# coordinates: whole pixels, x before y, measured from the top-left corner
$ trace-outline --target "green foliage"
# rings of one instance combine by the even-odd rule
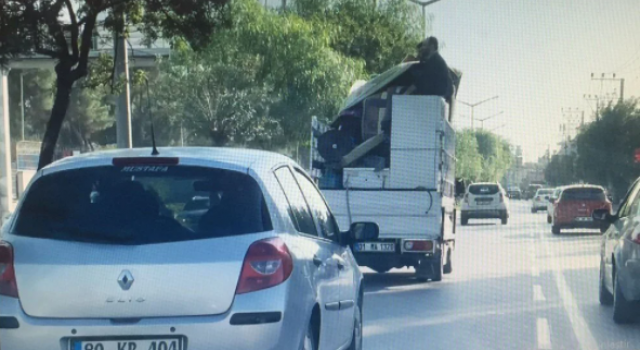
[[[551,186],[559,186],[571,184],[577,182],[576,173],[576,156],[572,154],[562,155],[557,154],[552,156],[550,161],[544,171],[545,179]]]
[[[415,47],[423,38],[423,21],[417,6],[405,0],[390,0],[382,2],[377,6],[370,0],[296,0],[292,8],[295,13],[314,22],[318,27],[326,28],[329,34],[329,46],[333,49],[348,57],[364,60],[367,74],[378,74],[398,64],[409,54],[415,54]]]
[[[634,150],[640,147],[640,111],[636,100],[631,100],[609,106],[601,111],[596,121],[589,124],[581,130],[575,140],[578,157],[576,161],[576,177],[587,182],[603,185],[611,189],[616,196],[623,196],[631,182],[637,178],[640,168],[634,161]]]
[[[480,131],[465,130],[458,133],[456,143],[456,155],[458,159],[456,166],[457,177],[462,180],[467,182],[488,181],[500,181],[511,166],[513,159],[508,142],[496,134],[486,131],[478,130]]]
[[[476,182],[482,177],[482,157],[478,150],[478,143],[475,134],[470,130],[465,130],[458,133],[456,137],[456,155],[457,159],[456,168],[456,177],[461,180],[467,182]]]
[[[280,13],[265,9],[254,0],[237,0],[232,3],[232,13],[234,20],[234,30],[227,33],[234,38],[243,51],[260,56],[261,66],[257,78],[271,86],[279,99],[272,107],[272,112],[279,120],[285,132],[292,137],[292,141],[303,139],[308,135],[310,119],[313,115],[326,119],[335,115],[351,84],[364,75],[363,61],[346,57],[329,47],[330,35],[327,29],[292,13]],[[215,40],[223,40],[224,33],[219,33]]]
[[[279,136],[280,130],[278,123],[269,116],[269,107],[273,100],[271,88],[256,78],[261,64],[257,56],[239,51],[230,37],[228,41],[217,40],[206,49],[198,53],[188,50],[175,53],[168,61],[161,63],[158,83],[154,89],[154,97],[163,106],[162,111],[172,116],[174,124],[180,124],[190,131],[188,144],[202,143],[215,146],[236,145],[268,144],[271,139]]]

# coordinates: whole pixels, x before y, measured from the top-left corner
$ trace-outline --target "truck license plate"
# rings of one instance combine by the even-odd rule
[[[395,252],[395,243],[388,243],[368,242],[361,243],[355,243],[355,250],[359,252]]]

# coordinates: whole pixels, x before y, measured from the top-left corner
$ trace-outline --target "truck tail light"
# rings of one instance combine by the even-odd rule
[[[18,298],[18,293],[17,284],[15,276],[13,248],[8,242],[0,242],[0,295]]]
[[[287,280],[293,269],[293,261],[289,251],[285,243],[279,238],[272,238],[254,242],[249,248],[245,257],[236,291],[236,294],[242,294],[256,291],[272,287],[280,284]]]
[[[405,240],[403,244],[404,244],[404,251],[419,252],[429,252],[433,251],[433,241],[427,240]]]

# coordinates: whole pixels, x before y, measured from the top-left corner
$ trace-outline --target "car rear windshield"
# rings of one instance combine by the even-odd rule
[[[566,200],[584,200],[601,201],[605,201],[605,195],[603,190],[598,188],[577,188],[573,189],[567,189],[562,192],[561,200],[565,201]]]
[[[498,186],[493,184],[486,184],[482,185],[471,185],[469,188],[469,192],[474,195],[493,195],[499,192],[500,190]]]
[[[17,235],[60,240],[113,244],[145,244],[184,241],[245,234],[271,230],[272,226],[260,187],[249,175],[233,171],[189,166],[109,166],[70,170],[47,175],[35,181],[29,190],[19,211],[14,232]],[[203,210],[194,215],[193,206]]]

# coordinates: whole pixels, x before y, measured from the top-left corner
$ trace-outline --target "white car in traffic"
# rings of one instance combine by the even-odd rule
[[[550,188],[542,188],[537,190],[531,202],[531,212],[536,213],[541,210],[546,210],[548,206],[550,196],[554,193],[554,189]]]
[[[504,189],[498,182],[489,182],[485,183],[476,183],[472,184],[468,187],[464,197],[461,209],[461,225],[467,225],[469,219],[488,219],[492,218],[501,220],[502,224],[507,224],[509,216],[509,200]]]

